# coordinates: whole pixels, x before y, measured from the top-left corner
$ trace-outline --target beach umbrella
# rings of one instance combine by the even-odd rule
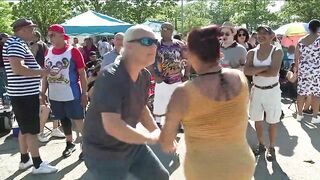
[[[275,33],[276,35],[291,36],[297,36],[306,35],[308,32],[308,23],[294,22],[296,23],[292,23],[286,24],[280,27],[276,30],[275,29]]]
[[[285,47],[289,47],[290,45],[294,45],[294,46],[298,43],[300,39],[308,33],[308,23],[296,22],[294,23],[292,23],[286,24],[280,27],[276,30],[275,29],[275,34],[279,36],[279,35],[282,36],[281,44]]]

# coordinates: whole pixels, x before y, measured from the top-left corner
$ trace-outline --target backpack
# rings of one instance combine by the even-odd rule
[[[8,112],[0,113],[0,133],[2,133],[10,131],[12,128],[12,127],[14,120],[13,112],[11,111],[12,112]]]

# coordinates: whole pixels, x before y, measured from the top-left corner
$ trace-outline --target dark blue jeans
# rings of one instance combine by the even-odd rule
[[[126,180],[128,175],[131,174],[139,180],[169,180],[169,174],[168,172],[154,153],[149,146],[145,145],[141,145],[133,156],[128,159],[118,160],[112,160],[108,161],[91,157],[89,153],[84,156],[85,164],[90,172],[92,173],[95,179],[100,180]]]

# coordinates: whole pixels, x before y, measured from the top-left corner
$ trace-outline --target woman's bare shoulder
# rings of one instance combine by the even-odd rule
[[[228,83],[235,86],[239,86],[241,84],[242,80],[243,78],[244,80],[245,76],[242,71],[241,71],[237,69],[233,69],[225,68],[222,72],[226,79]]]

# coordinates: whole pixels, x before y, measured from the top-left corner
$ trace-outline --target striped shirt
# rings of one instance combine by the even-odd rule
[[[2,50],[5,69],[6,71],[8,84],[7,89],[9,96],[24,96],[35,95],[39,94],[40,76],[26,76],[15,74],[13,71],[9,61],[9,57],[14,57],[21,58],[23,65],[30,69],[40,69],[39,65],[36,61],[33,55],[25,41],[15,36],[13,36],[8,39],[4,45],[3,52]]]

